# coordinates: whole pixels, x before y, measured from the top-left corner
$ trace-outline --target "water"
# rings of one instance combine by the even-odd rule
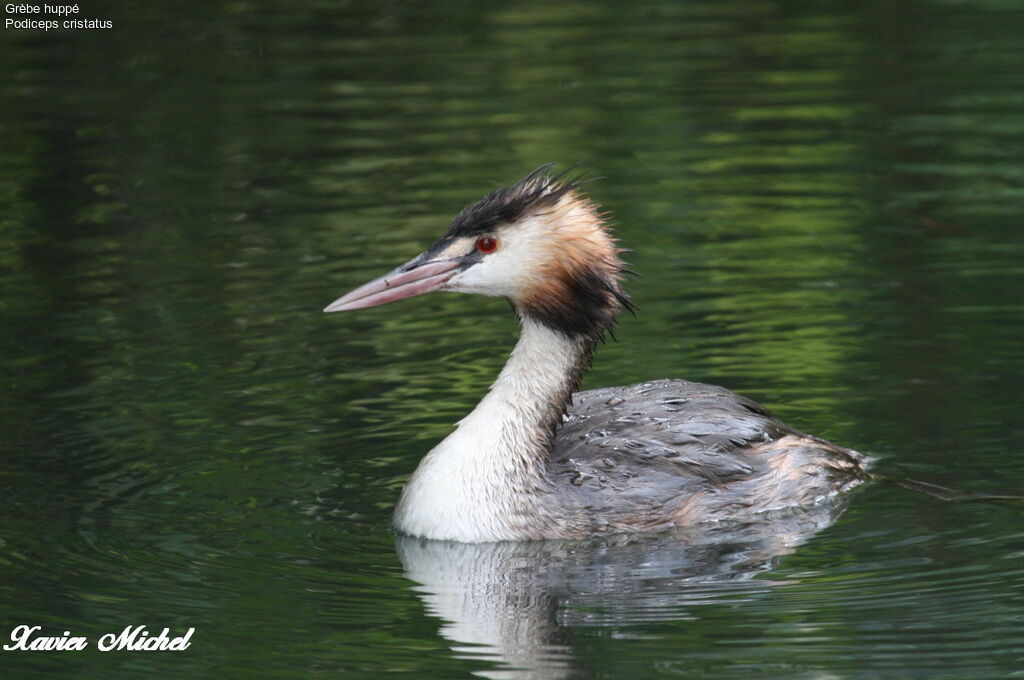
[[[2,316],[0,639],[19,623],[96,638],[129,625],[197,631],[185,653],[0,652],[4,678],[457,678],[461,677],[616,678],[1003,678],[1024,676],[1024,530],[1020,504],[950,503],[881,484],[863,489],[834,526],[774,540],[733,534],[720,543],[661,536],[578,545],[456,546],[399,539],[388,530],[393,503],[417,461],[483,393],[513,342],[516,324],[501,301],[442,294],[343,316],[319,313],[324,304],[431,243],[459,207],[545,162],[586,162],[605,179],[588,187],[609,210],[640,278],[629,285],[640,309],[600,351],[586,388],[671,376],[718,382],[759,400],[796,426],[879,457],[878,469],[978,493],[1023,493],[1019,386],[1024,378],[1021,211],[1024,200],[1024,8],[1014,2],[375,3],[296,0],[288,3],[87,3],[82,15],[115,22],[108,32],[0,32],[0,309]]]

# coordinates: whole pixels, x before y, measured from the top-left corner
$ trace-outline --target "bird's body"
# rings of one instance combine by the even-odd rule
[[[508,297],[521,320],[523,332],[504,369],[484,399],[421,463],[407,485],[395,513],[395,528],[413,536],[471,542],[585,537],[621,532],[648,532],[726,520],[750,520],[763,513],[800,509],[828,503],[863,480],[864,456],[794,430],[751,401],[720,387],[678,380],[662,380],[630,386],[575,392],[597,344],[629,300],[618,282],[623,268],[604,220],[573,182],[562,182],[537,171],[512,188],[498,190],[461,213],[443,238],[419,257],[337,300],[326,311],[339,311],[381,304],[432,290],[450,290]]]

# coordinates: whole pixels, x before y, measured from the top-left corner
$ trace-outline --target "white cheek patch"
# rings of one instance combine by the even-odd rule
[[[447,289],[454,291],[481,294],[491,296],[513,296],[517,290],[514,284],[514,272],[503,262],[495,258],[494,253],[450,280]]]
[[[540,266],[545,262],[550,251],[548,230],[539,218],[530,218],[511,228],[498,230],[495,235],[500,245],[496,251],[483,257],[479,262],[460,274],[452,278],[447,287],[448,290],[486,295],[517,298],[521,292],[535,283]]]

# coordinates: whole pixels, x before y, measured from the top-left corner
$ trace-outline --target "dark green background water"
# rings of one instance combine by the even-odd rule
[[[952,504],[882,484],[860,491],[840,521],[792,551],[738,544],[694,549],[657,538],[628,545],[478,548],[397,542],[388,521],[399,490],[419,459],[485,391],[515,339],[515,323],[502,301],[442,294],[348,315],[323,315],[319,309],[346,290],[412,256],[437,236],[458,208],[544,162],[584,162],[605,178],[588,189],[608,208],[640,278],[629,285],[640,310],[599,353],[588,387],[673,376],[720,383],[762,401],[796,426],[879,457],[878,469],[980,493],[1022,493],[1024,470],[1021,386],[1024,375],[1024,6],[1019,2],[332,2],[83,2],[80,17],[113,20],[109,31],[0,31],[0,448],[0,639],[19,623],[96,637],[129,625],[197,631],[184,653],[0,653],[3,678],[520,678],[1003,678],[1024,676],[1024,526],[1020,504]]]

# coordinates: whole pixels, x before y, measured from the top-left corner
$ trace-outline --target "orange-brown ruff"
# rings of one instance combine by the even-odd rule
[[[333,302],[325,311],[343,311],[378,305],[435,290],[502,296],[510,300],[523,326],[519,341],[490,391],[454,431],[423,459],[403,492],[394,516],[396,529],[415,536],[473,542],[554,538],[580,538],[620,532],[646,532],[725,521],[751,521],[780,512],[829,512],[838,507],[839,496],[864,480],[865,458],[859,453],[802,433],[775,418],[757,404],[720,387],[681,380],[661,380],[630,386],[575,392],[596,345],[630,301],[619,283],[624,269],[604,216],[580,193],[578,182],[548,176],[543,167],[512,187],[496,190],[458,215],[441,239],[416,258]]]

